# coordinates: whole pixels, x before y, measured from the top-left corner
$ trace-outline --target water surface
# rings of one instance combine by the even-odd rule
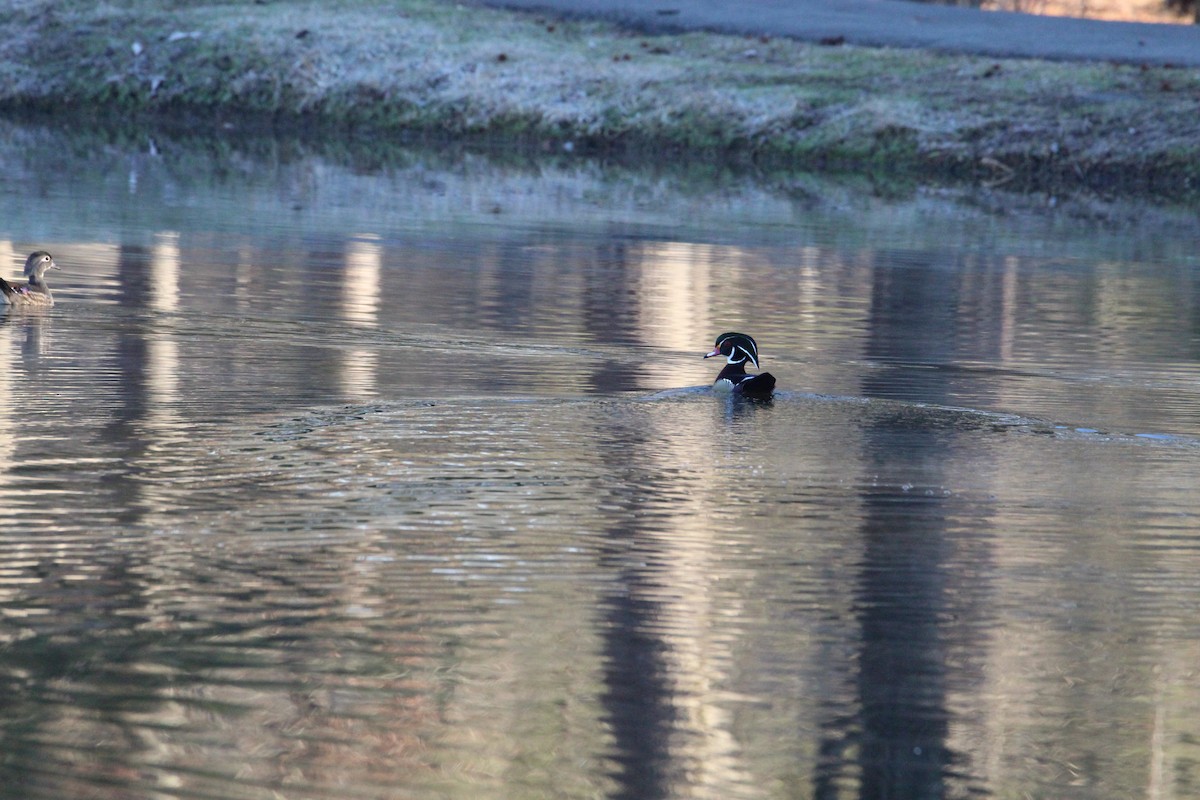
[[[1193,211],[1119,202],[921,190],[886,198],[804,178],[781,186],[730,175],[610,168],[579,160],[526,160],[432,151],[371,160],[284,143],[71,137],[34,127],[6,126],[0,144],[0,263],[13,275],[29,249],[50,248],[58,262],[55,310],[0,318],[6,437],[0,462],[0,798],[143,798],[654,797],[736,798],[1191,797],[1200,792],[1200,633],[1198,265]],[[706,389],[719,365],[698,358],[725,329],[752,332],[781,389],[769,405],[731,401]]]

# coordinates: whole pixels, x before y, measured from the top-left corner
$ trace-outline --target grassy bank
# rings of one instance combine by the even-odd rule
[[[1093,187],[1194,196],[1200,189],[1200,70],[991,59],[697,33],[649,37],[597,22],[565,21],[434,0],[274,0],[267,2],[8,0],[0,20],[0,108],[80,114],[164,115],[229,124],[268,119],[275,124],[474,137],[509,137],[549,149],[653,152],[657,156],[742,159],[769,168],[865,170],[930,178],[975,180],[1043,188]]]

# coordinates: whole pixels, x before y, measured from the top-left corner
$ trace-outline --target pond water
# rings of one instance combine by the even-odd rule
[[[71,134],[1,123],[0,264],[12,276],[33,248],[55,254],[55,309],[0,318],[5,430],[0,468],[0,798],[1182,798],[1200,795],[1200,276],[1194,208],[917,188],[880,194],[804,177],[756,180],[715,170],[608,167],[584,160],[287,143]],[[700,358],[724,330],[751,332],[780,387],[768,405],[721,397],[707,387],[720,365]]]

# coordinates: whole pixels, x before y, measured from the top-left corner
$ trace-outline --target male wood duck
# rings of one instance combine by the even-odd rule
[[[36,251],[29,255],[25,264],[24,271],[27,281],[7,281],[0,277],[0,294],[6,304],[18,307],[39,307],[48,308],[54,306],[54,300],[50,290],[44,279],[45,271],[59,268],[47,251]]]
[[[714,349],[703,357],[726,356],[726,365],[718,375],[714,383],[714,390],[725,391],[755,399],[767,399],[771,397],[776,380],[770,373],[764,372],[754,375],[746,374],[745,365],[748,360],[757,368],[759,367],[756,341],[745,333],[727,332],[717,337]]]

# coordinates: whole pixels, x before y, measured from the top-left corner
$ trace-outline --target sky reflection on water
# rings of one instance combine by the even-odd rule
[[[676,190],[669,174],[605,171],[577,162],[508,165],[413,154],[394,166],[355,170],[318,154],[226,151],[215,158],[161,141],[153,158],[137,147],[81,148],[35,128],[11,128],[0,153],[14,178],[0,189],[0,261],[13,267],[35,245],[55,253],[57,309],[0,319],[7,438],[0,448],[0,739],[0,797],[489,797],[952,798],[976,795],[1183,798],[1196,794],[1198,557],[1196,264],[1190,214],[1098,205],[1048,211],[1019,198],[1003,215],[983,207],[996,198],[923,192],[888,201],[835,187],[787,196],[739,179]],[[706,391],[716,368],[699,357],[725,329],[751,331],[782,388],[770,405],[734,403]],[[32,214],[25,199],[51,168],[78,177]]]

